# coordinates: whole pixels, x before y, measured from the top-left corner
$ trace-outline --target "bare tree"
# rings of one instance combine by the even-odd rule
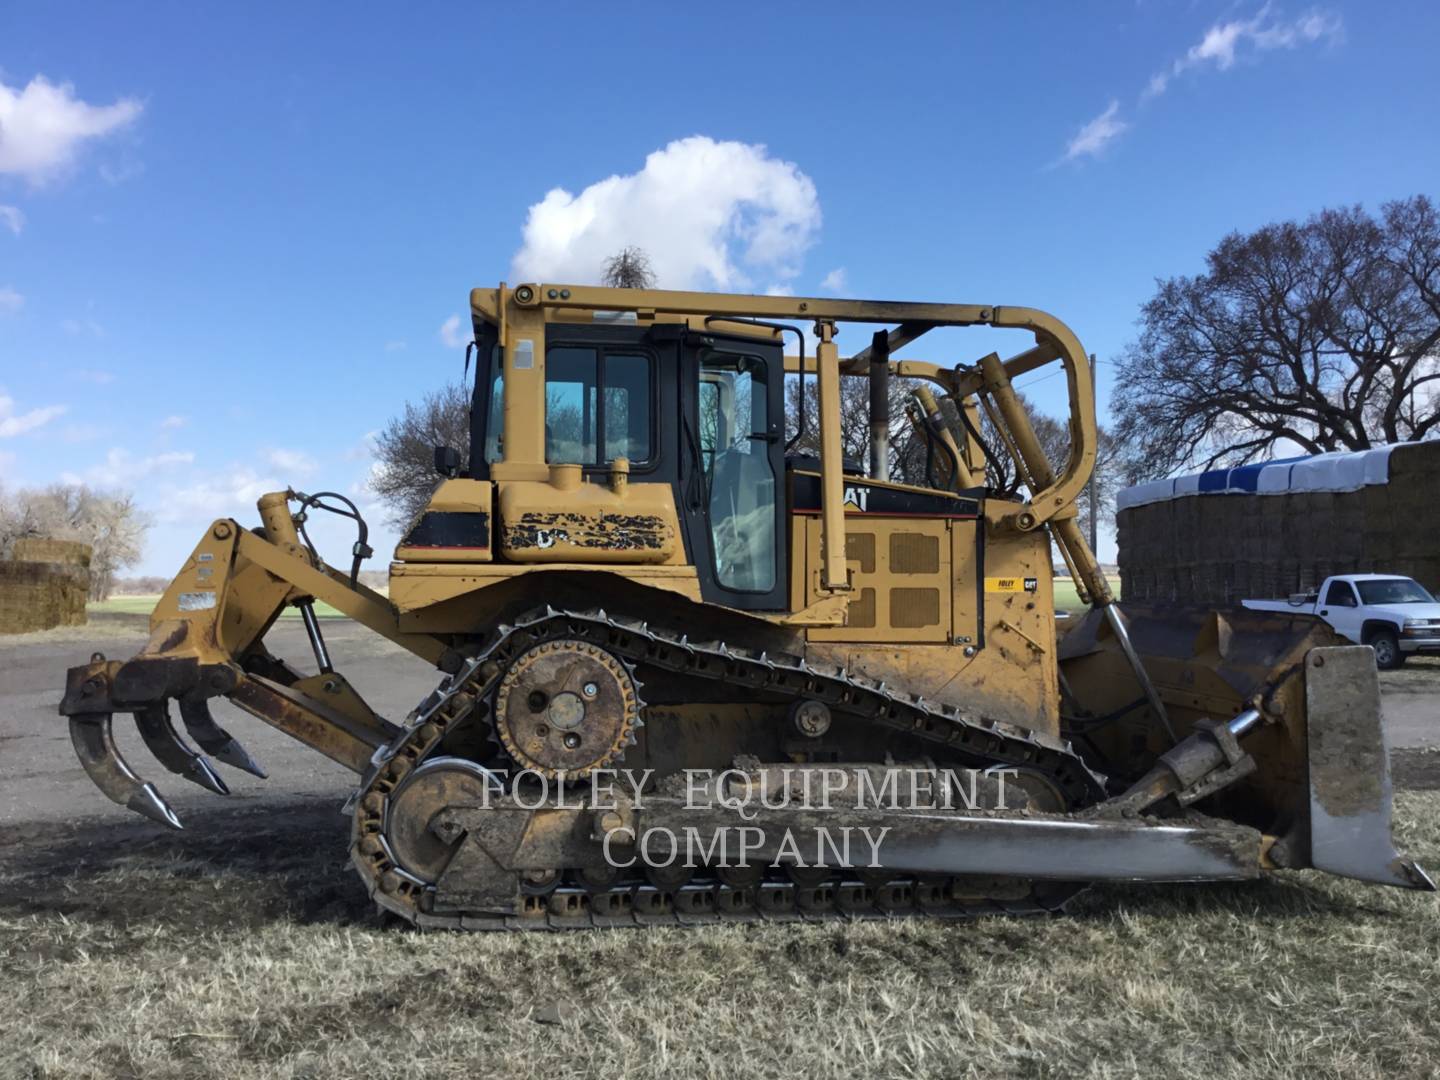
[[[626,246],[620,253],[606,260],[601,283],[606,287],[644,289],[652,288],[655,283],[655,276],[648,257],[644,250],[635,246]]]
[[[90,599],[103,600],[109,596],[118,572],[135,564],[141,558],[150,521],[129,492],[102,492],[81,484],[53,485],[44,489],[20,489],[12,493],[0,492],[0,553],[7,554],[15,540],[27,537],[80,541],[92,547],[90,570]]]
[[[434,447],[447,446],[460,451],[463,460],[470,438],[470,393],[463,385],[451,384],[426,396],[417,403],[406,403],[403,414],[392,418],[376,438],[376,467],[369,485],[389,506],[391,523],[402,529],[423,511],[439,481],[434,465]]]
[[[1122,358],[1114,397],[1119,439],[1126,445],[1128,470],[1133,478],[1163,474],[1181,467],[1232,465],[1271,457],[1279,447],[1311,453],[1423,438],[1440,433],[1440,215],[1425,195],[1385,204],[1376,219],[1359,207],[1323,211],[1305,221],[1270,224],[1249,234],[1230,234],[1208,255],[1206,273],[1157,281],[1157,293],[1142,307],[1140,337]]]
[[[1097,424],[1096,458],[1090,478],[1077,499],[1078,522],[1088,537],[1092,550],[1097,547],[1099,523],[1112,519],[1114,499],[1123,478],[1121,466],[1122,446],[1107,428]],[[1064,469],[1069,459],[1071,445],[1068,425],[1038,410],[1024,394],[1017,394],[1031,419],[1031,423],[1046,458],[1057,473]],[[987,470],[987,482],[993,487],[1014,486],[1014,466],[1006,456],[1004,477],[993,466]],[[995,453],[1003,453],[1003,444],[986,419],[981,426],[981,433]]]
[[[896,481],[921,486],[928,486],[926,442],[906,415],[916,381],[897,378],[891,380],[890,477]],[[1103,426],[1098,431],[1097,460],[1090,480],[1078,499],[1079,524],[1091,535],[1093,548],[1099,523],[1108,519],[1122,475],[1118,466],[1119,444]],[[868,459],[868,381],[862,377],[841,378],[840,426],[843,457],[862,463]],[[1039,412],[1023,394],[1019,395],[1049,461],[1056,470],[1064,468],[1071,450],[1067,426],[1054,418]],[[999,466],[987,465],[985,484],[995,490],[1016,488],[1015,466],[982,412],[980,433],[994,454],[1004,455]],[[802,438],[794,441],[793,450],[801,453],[818,454],[817,402],[813,378],[806,381],[806,431]],[[799,426],[799,378],[789,377],[786,386],[786,439],[793,438]]]
[[[890,382],[890,473],[893,479],[923,484],[924,443],[906,416],[905,409],[913,389],[913,381],[896,378]],[[840,419],[842,456],[863,463],[868,460],[868,429],[869,388],[867,378],[843,377],[840,381]],[[799,439],[794,438],[799,428],[801,383],[797,376],[789,376],[785,385],[786,437],[794,453],[819,455],[818,395],[815,377],[805,379],[805,431]]]

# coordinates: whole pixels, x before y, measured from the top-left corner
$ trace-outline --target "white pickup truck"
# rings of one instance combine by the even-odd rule
[[[1375,653],[1377,667],[1386,670],[1399,668],[1412,653],[1440,654],[1440,605],[1422,585],[1407,577],[1373,574],[1357,574],[1328,577],[1317,592],[1293,595],[1289,600],[1244,600],[1244,607],[1255,610],[1315,614],[1322,618],[1341,635],[1358,644],[1370,645]]]

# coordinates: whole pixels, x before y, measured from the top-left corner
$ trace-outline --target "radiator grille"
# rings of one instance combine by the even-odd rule
[[[917,628],[937,625],[940,620],[940,594],[938,589],[912,588],[895,588],[890,590],[890,624],[897,628]]]
[[[858,561],[860,573],[873,573],[875,569],[875,557],[876,545],[874,533],[846,534],[846,561]]]
[[[874,588],[865,588],[859,591],[858,599],[849,605],[847,626],[854,628],[873,628],[876,624],[876,592]]]
[[[893,574],[930,574],[939,572],[939,537],[918,533],[897,533],[890,537],[890,569]]]

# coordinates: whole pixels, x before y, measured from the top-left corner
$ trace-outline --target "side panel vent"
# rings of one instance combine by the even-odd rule
[[[875,572],[876,537],[873,532],[867,533],[849,533],[846,537],[846,561],[854,561],[859,563],[859,572],[867,574]]]
[[[938,536],[912,532],[895,532],[890,538],[889,560],[892,574],[932,574],[940,571],[940,545]]]
[[[852,628],[874,628],[876,624],[876,590],[872,588],[865,588],[859,591],[858,598],[852,602],[848,610],[848,618],[847,627]]]
[[[895,588],[890,590],[890,608],[891,624],[898,628],[918,628],[938,625],[940,621],[940,590],[933,588]]]

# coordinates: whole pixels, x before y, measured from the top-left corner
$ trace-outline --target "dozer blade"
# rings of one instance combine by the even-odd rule
[[[1205,718],[1230,718],[1253,706],[1264,710],[1268,719],[1242,742],[1255,767],[1198,804],[1205,813],[1252,826],[1278,839],[1267,855],[1274,866],[1293,869],[1312,867],[1338,876],[1420,890],[1435,888],[1423,869],[1397,852],[1391,836],[1392,788],[1377,673],[1371,648],[1349,645],[1313,615],[1135,605],[1125,605],[1130,638],[1183,737]],[[1107,773],[1135,781],[1171,746],[1148,710],[1100,613],[1092,611],[1060,640],[1061,667],[1070,697],[1086,711],[1071,721],[1071,734],[1087,746]]]
[[[229,795],[229,789],[209,761],[186,745],[174,728],[169,715],[168,703],[163,702],[135,713],[137,727],[146,745],[165,768],[217,794]]]
[[[262,779],[268,779],[268,775],[239,742],[214,721],[207,702],[203,700],[188,702],[182,699],[179,703],[180,713],[188,733],[204,751],[219,761]]]
[[[111,726],[112,713],[78,713],[69,718],[70,733],[76,753],[87,774],[101,791],[113,801],[165,825],[178,829],[183,827],[179,818],[153,785],[144,781],[129,767],[114,744]]]
[[[1395,849],[1391,834],[1392,785],[1373,650],[1365,646],[1314,648],[1307,656],[1306,682],[1310,800],[1311,862],[1316,869],[1355,879],[1434,892],[1435,884],[1415,861],[1401,856]]]

